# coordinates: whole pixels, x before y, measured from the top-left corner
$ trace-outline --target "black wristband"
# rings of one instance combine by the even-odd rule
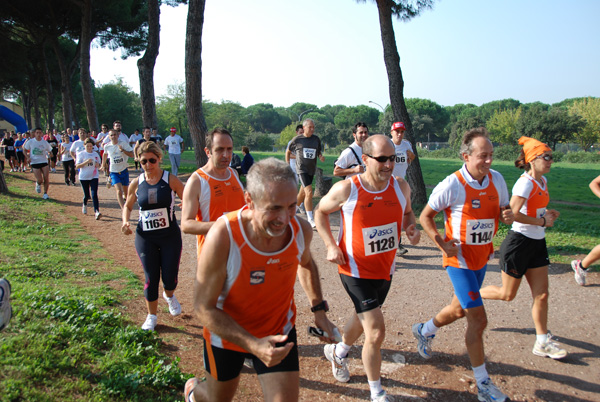
[[[544,227],[546,226],[546,221],[545,217],[541,217],[543,220],[543,222],[541,226]]]
[[[324,300],[322,302],[312,307],[311,308],[311,312],[315,312],[323,310],[323,311],[327,312],[329,311],[329,307],[327,302],[328,301]]]

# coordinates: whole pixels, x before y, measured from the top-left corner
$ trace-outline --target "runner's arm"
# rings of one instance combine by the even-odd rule
[[[199,199],[201,191],[201,183],[198,175],[192,174],[188,180],[183,190],[182,207],[181,228],[183,232],[187,234],[206,235],[214,223],[215,222],[202,222],[195,220],[199,209]]]
[[[315,223],[318,232],[328,249],[327,260],[334,263],[342,265],[346,262],[343,254],[332,234],[329,216],[332,213],[340,210],[350,194],[351,184],[350,180],[338,181],[325,196],[321,200],[315,210]]]
[[[600,198],[600,176],[599,174],[589,185],[589,186],[591,190],[596,196]]]
[[[127,198],[122,211],[122,232],[127,235],[134,233],[131,229],[129,220],[134,204],[137,200],[136,194],[138,186],[138,180],[133,180],[129,186],[128,191]]]
[[[290,150],[288,149],[286,150],[285,159],[286,163],[290,164],[290,159],[292,154]],[[295,157],[294,158],[295,160]]]
[[[428,205],[426,205],[421,214],[419,220],[421,225],[426,233],[436,245],[446,256],[450,257],[457,256],[459,241],[455,239],[451,239],[447,243],[438,232],[434,219],[438,212],[436,211]]]
[[[178,177],[170,173],[169,176],[169,183],[170,187],[177,195],[182,201],[183,199],[184,185]]]
[[[526,202],[526,198],[517,195],[513,195],[510,200],[510,208],[514,216],[514,220],[520,223],[532,225],[549,227],[553,226],[554,221],[557,216],[553,213],[548,213],[542,218],[532,217],[524,214],[520,212],[521,209]],[[547,212],[554,211],[552,210],[547,210]]]
[[[406,204],[403,216],[403,228],[408,238],[412,245],[418,244],[420,240],[421,234],[419,230],[416,226],[416,218],[413,211],[411,201],[411,191],[410,187],[406,181],[400,177],[396,177],[400,187],[406,200]]]

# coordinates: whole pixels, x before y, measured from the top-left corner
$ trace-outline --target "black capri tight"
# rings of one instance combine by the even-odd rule
[[[63,161],[64,175],[65,183],[68,183],[69,181],[73,184],[75,184],[75,161],[73,160],[66,160],[68,161]]]
[[[169,230],[169,235],[157,237],[150,236],[145,237],[136,232],[135,244],[136,250],[143,266],[145,277],[144,295],[147,301],[152,302],[158,299],[159,295],[158,291],[159,287],[159,283],[162,275],[163,286],[165,290],[175,290],[177,286],[178,273],[182,248],[182,240],[179,228],[177,226],[177,231],[173,230]]]

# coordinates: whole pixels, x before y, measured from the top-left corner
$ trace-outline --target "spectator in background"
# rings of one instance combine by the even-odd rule
[[[241,160],[239,156],[237,154],[233,153],[232,156],[230,167],[234,169],[238,173],[238,177],[242,175],[241,166]]]
[[[362,161],[362,146],[364,142],[369,136],[369,132],[366,123],[362,122],[357,122],[352,129],[353,136],[355,141],[341,153],[339,158],[335,161],[333,174],[336,176],[341,177],[345,179],[365,172],[365,167]]]
[[[176,176],[177,176],[180,163],[182,150],[184,149],[184,140],[180,136],[176,134],[177,129],[173,126],[170,130],[170,135],[165,139],[164,144],[169,154],[169,158],[171,163],[171,173]]]
[[[242,146],[242,152],[244,156],[241,163],[241,170],[243,175],[247,174],[250,168],[254,163],[254,159],[251,155],[248,147],[246,146]]]
[[[161,147],[161,149],[164,149],[163,143],[163,139],[161,135],[158,132],[156,128],[153,128],[152,131],[151,140]]]

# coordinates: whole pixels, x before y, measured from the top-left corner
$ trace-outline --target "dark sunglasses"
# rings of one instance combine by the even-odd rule
[[[396,155],[386,156],[381,156],[375,157],[371,155],[367,154],[364,154],[367,156],[381,163],[385,163],[386,161],[395,162],[396,158]]]
[[[551,161],[553,160],[553,156],[551,155],[545,154],[547,155],[541,155],[536,158],[544,159],[546,161]]]
[[[143,165],[147,164],[148,162],[152,164],[158,163],[156,158],[151,158],[149,159],[141,159],[140,162]]]

